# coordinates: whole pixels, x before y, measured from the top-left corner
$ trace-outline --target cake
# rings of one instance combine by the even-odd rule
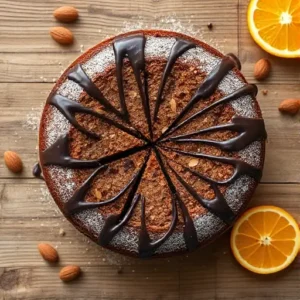
[[[57,81],[48,98],[42,114],[39,136],[39,160],[44,179],[53,198],[64,215],[76,228],[101,246],[125,254],[138,257],[158,257],[187,252],[210,243],[231,227],[237,217],[244,211],[262,175],[264,159],[266,132],[260,109],[256,100],[257,86],[247,83],[240,71],[241,65],[237,57],[232,54],[223,55],[212,47],[191,37],[174,32],[155,30],[138,30],[107,39],[89,50],[72,63]]]

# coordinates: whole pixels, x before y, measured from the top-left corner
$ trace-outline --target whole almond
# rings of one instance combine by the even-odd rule
[[[299,99],[289,98],[291,99],[286,99],[281,102],[278,108],[280,112],[287,113],[293,115],[297,113],[299,111],[300,107],[300,99]]]
[[[59,8],[58,8],[53,12],[53,16],[58,20],[62,22],[68,23],[76,21],[78,18],[78,13],[77,9],[71,6],[63,6]]]
[[[58,43],[64,45],[69,45],[73,43],[73,33],[68,29],[64,27],[54,27],[50,29],[50,34],[53,39]]]
[[[6,151],[4,154],[4,161],[8,169],[14,173],[19,173],[22,171],[23,167],[22,161],[20,157],[16,152],[10,151]]]
[[[263,59],[258,60],[255,65],[254,70],[254,77],[258,80],[262,80],[268,77],[270,73],[271,69],[271,64],[268,59],[263,58]]]
[[[79,267],[75,265],[70,265],[61,269],[59,276],[62,281],[67,282],[75,279],[80,275],[81,271],[80,267]]]
[[[41,243],[39,244],[38,245],[38,249],[41,255],[46,261],[53,262],[57,262],[59,258],[57,250],[50,245],[46,243]]]

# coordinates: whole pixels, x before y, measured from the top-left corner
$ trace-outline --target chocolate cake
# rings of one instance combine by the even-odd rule
[[[223,55],[216,50],[204,43],[185,35],[172,32],[151,30],[141,30],[117,36],[103,41],[79,57],[64,73],[57,82],[49,96],[42,115],[39,137],[39,152],[41,169],[47,185],[55,201],[63,213],[75,227],[101,246],[126,254],[141,257],[156,257],[189,251],[209,243],[229,228],[247,205],[262,175],[264,159],[266,133],[260,109],[256,99],[257,89],[255,85],[248,84],[240,72],[241,65],[237,57],[232,54]]]

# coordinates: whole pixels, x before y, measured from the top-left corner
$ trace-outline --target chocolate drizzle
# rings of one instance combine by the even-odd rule
[[[96,160],[81,160],[72,158],[69,153],[69,140],[68,133],[59,137],[57,141],[44,151],[41,153],[40,157],[42,165],[46,166],[53,165],[75,169],[86,168],[96,168],[103,164],[105,164],[113,162],[145,149],[147,147],[146,145],[137,147],[133,147],[126,150],[109,155]]]
[[[130,218],[136,205],[140,199],[141,195],[136,193],[143,174],[145,170],[147,162],[149,158],[149,154],[148,154],[143,165],[142,166],[131,182],[132,188],[128,195],[127,199],[123,208],[120,214],[116,215],[109,216],[106,221],[103,228],[100,233],[99,238],[99,244],[103,246],[107,246],[113,238],[122,228],[126,224]]]
[[[102,121],[115,127],[135,137],[140,138],[144,138],[137,130],[125,127],[124,125],[109,118],[104,115],[97,112],[91,109],[85,107],[78,103],[58,94],[56,94],[48,99],[47,103],[52,105],[56,107],[68,120],[74,127],[88,136],[92,138],[99,139],[101,137],[96,134],[87,130],[76,121],[75,114],[78,113],[82,113],[91,115],[98,118]]]
[[[109,110],[118,116],[122,118],[123,116],[115,107],[111,105],[109,101],[104,97],[102,93],[98,88],[90,79],[84,71],[81,65],[79,64],[78,64],[70,71],[68,75],[68,79],[73,81],[75,82],[84,89],[87,93],[88,94],[99,102],[102,106],[108,110]]]
[[[235,67],[241,68],[239,63],[238,65],[239,60],[235,55],[231,54],[227,54],[227,55],[223,57],[220,64],[216,66],[214,70],[210,73],[198,89],[195,94],[189,102],[183,109],[163,134],[160,138],[160,140],[169,133],[169,131],[175,127],[178,123],[191,109],[199,100],[207,98],[211,96],[215,91],[220,83],[227,73]]]
[[[33,176],[40,179],[44,180],[44,178],[42,174],[42,170],[39,162],[35,163],[35,164],[32,171]]]
[[[183,121],[179,124],[170,129],[169,132],[165,133],[164,136],[168,134],[169,135],[190,122],[196,118],[211,110],[219,105],[228,103],[241,97],[247,95],[254,97],[257,95],[257,89],[256,85],[252,84],[248,84],[243,87],[239,89],[217,101],[197,112],[192,115]],[[260,122],[264,122],[263,120]],[[243,122],[246,123],[248,122]]]
[[[125,99],[123,81],[123,61],[126,57],[130,61],[139,90],[145,115],[147,122],[150,135],[152,139],[152,130],[150,109],[148,95],[146,74],[145,69],[145,57],[144,52],[145,44],[146,40],[144,35],[139,35],[130,37],[119,39],[115,41],[113,46],[115,55],[116,65],[116,70],[119,93],[120,100],[122,109],[125,115],[128,116],[128,112]],[[144,76],[143,81],[141,76]]]
[[[196,45],[195,44],[188,41],[182,40],[176,40],[176,41],[172,47],[167,63],[164,70],[160,84],[156,101],[153,120],[156,121],[160,105],[161,105],[162,100],[162,96],[165,85],[174,65],[177,59],[185,52],[192,48],[196,47]]]
[[[200,195],[197,192],[194,188],[190,185],[169,165],[169,167],[175,175],[178,180],[193,197],[204,207],[208,209],[208,211],[209,211],[217,216],[221,219],[226,223],[230,225],[233,221],[235,217],[235,216],[230,208],[227,203],[224,197],[220,191],[216,183],[215,182],[211,182],[211,186],[213,189],[215,194],[215,198],[213,200],[209,200],[205,199]],[[191,172],[195,175],[195,173],[198,175],[196,172]]]
[[[184,143],[201,143],[213,146],[225,151],[240,151],[255,141],[266,139],[266,133],[263,120],[238,116],[232,117],[232,123],[214,126],[179,135],[169,136],[198,117],[220,105],[228,103],[246,95],[255,97],[257,93],[257,86],[247,84],[239,89],[184,119],[189,111],[200,101],[209,98],[216,90],[219,84],[229,71],[236,67],[240,70],[240,62],[232,53],[223,57],[220,62],[205,79],[192,98],[173,121],[165,132],[157,140],[153,141],[152,125],[145,65],[145,47],[146,39],[144,35],[135,35],[115,40],[113,44],[116,66],[116,75],[119,92],[119,97],[121,110],[116,109],[105,97],[84,71],[81,65],[77,65],[68,73],[68,79],[74,81],[85,90],[87,94],[97,100],[103,107],[118,118],[111,118],[106,114],[99,113],[59,94],[51,94],[47,103],[57,108],[75,128],[83,133],[88,137],[97,139],[102,138],[80,125],[75,118],[76,112],[91,115],[112,126],[135,137],[144,141],[144,145],[138,146],[93,160],[84,160],[72,158],[70,154],[68,134],[61,135],[56,142],[40,154],[41,163],[43,167],[52,165],[74,169],[89,168],[95,169],[64,206],[63,210],[67,216],[71,216],[83,210],[97,208],[113,203],[125,196],[125,203],[120,213],[111,215],[106,220],[97,240],[101,246],[108,246],[121,229],[126,225],[132,216],[138,204],[141,204],[141,226],[139,234],[138,249],[140,258],[154,255],[159,247],[167,241],[178,225],[178,208],[183,218],[183,234],[187,250],[194,250],[199,244],[194,222],[178,191],[173,179],[179,182],[191,196],[210,212],[225,222],[230,225],[236,217],[228,205],[220,190],[220,186],[227,186],[243,175],[251,176],[255,181],[259,181],[263,171],[237,158],[210,155],[196,152],[183,151],[173,146],[166,146],[170,142],[175,144]],[[147,165],[151,151],[155,152],[155,157],[168,186],[171,199],[172,217],[168,230],[156,240],[151,236],[147,229],[146,214],[147,196],[140,193],[138,189]],[[110,167],[110,163],[126,158],[145,149],[149,149],[140,168],[115,196],[100,202],[84,202],[85,198],[97,176],[105,176],[105,171]],[[146,119],[149,132],[150,140],[130,125],[130,115],[127,108],[124,89],[123,64],[125,59],[129,60],[138,86],[144,114]],[[174,152],[180,155],[201,158],[233,166],[234,171],[231,177],[223,181],[218,181],[181,164],[167,156],[166,152]],[[177,60],[183,53],[197,46],[189,41],[178,39],[173,45],[162,75],[153,113],[153,123],[157,120],[165,86],[168,78]],[[213,190],[215,195],[213,200],[205,199],[178,171],[174,166],[179,166],[186,174],[190,174],[208,183]],[[226,141],[217,141],[201,138],[201,134],[213,132],[227,130],[238,133],[238,135]],[[124,161],[126,172],[132,167],[133,161]],[[39,176],[40,170],[37,165],[34,172]]]
[[[248,145],[257,140],[266,138],[266,133],[263,119],[246,118],[244,117],[234,116],[232,119],[232,123],[206,128],[198,131],[183,135],[181,135],[169,138],[168,141],[173,141],[177,143],[202,143],[217,147],[224,151],[238,151],[244,149]],[[237,137],[224,141],[216,141],[191,137],[195,135],[218,131],[227,130],[239,133]]]

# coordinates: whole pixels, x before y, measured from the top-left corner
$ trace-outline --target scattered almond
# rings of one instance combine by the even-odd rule
[[[41,243],[39,244],[38,245],[38,249],[41,255],[46,261],[53,262],[57,262],[59,258],[57,250],[50,245],[46,243]]]
[[[58,20],[62,22],[69,23],[77,20],[78,18],[78,13],[77,9],[71,6],[63,6],[57,9],[53,12],[53,16]]]
[[[268,90],[264,89],[263,91],[262,89],[262,93],[265,97],[268,93]]]
[[[278,108],[280,112],[287,113],[293,115],[297,113],[299,111],[300,107],[300,99],[299,99],[289,98],[291,99],[286,99],[281,102]]]
[[[271,68],[271,64],[268,59],[263,58],[259,60],[258,60],[255,65],[254,70],[254,77],[258,80],[262,80],[268,77],[270,73]]]
[[[11,151],[7,151],[5,152],[4,153],[4,161],[8,169],[14,173],[19,173],[21,172],[23,168],[23,164],[21,159],[19,155],[15,152]]]
[[[95,197],[96,195],[97,200],[101,200],[102,198],[102,194],[100,190],[99,189],[95,189],[94,191]]]
[[[61,269],[59,276],[62,281],[67,282],[75,279],[80,275],[81,271],[80,267],[79,267],[75,265],[70,265]]]
[[[188,162],[189,167],[194,167],[198,165],[199,161],[200,160],[196,158],[192,158],[189,162],[189,164]]]
[[[53,39],[58,43],[64,45],[69,45],[73,43],[73,33],[68,29],[64,27],[54,27],[50,29],[50,34]]]
[[[176,109],[177,107],[176,102],[174,98],[171,98],[170,103],[171,110],[175,113],[176,113]]]
[[[166,126],[162,128],[161,132],[164,133],[167,131],[168,127],[169,126]]]

